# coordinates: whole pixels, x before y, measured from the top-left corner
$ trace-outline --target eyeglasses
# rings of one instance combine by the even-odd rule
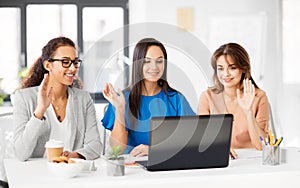
[[[78,59],[70,60],[72,59],[48,59],[49,62],[60,61],[61,61],[62,65],[62,67],[67,68],[69,68],[72,64],[73,63],[75,68],[79,68],[82,62],[82,60]]]

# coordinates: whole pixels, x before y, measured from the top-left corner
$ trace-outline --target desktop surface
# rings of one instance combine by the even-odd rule
[[[187,186],[192,187],[206,186],[209,187],[224,187],[228,188],[237,187],[249,188],[258,187],[270,187],[274,188],[291,187],[300,187],[300,149],[294,149],[288,154],[294,157],[288,161],[275,166],[262,165],[261,152],[251,149],[241,149],[237,151],[239,158],[235,160],[230,160],[228,168],[219,168],[203,169],[164,171],[152,172],[147,171],[138,166],[127,166],[125,169],[125,176],[115,177],[107,176],[106,171],[106,162],[103,158],[95,160],[96,171],[87,172],[83,172],[76,177],[68,179],[58,179],[50,173],[47,167],[47,163],[46,159],[31,159],[26,162],[21,162],[15,159],[5,159],[4,162],[10,188],[22,188],[26,187],[35,188],[44,187],[42,188],[54,187],[77,188],[87,187],[91,188],[95,187],[120,187],[124,186],[134,188],[148,188],[168,186],[181,187]]]

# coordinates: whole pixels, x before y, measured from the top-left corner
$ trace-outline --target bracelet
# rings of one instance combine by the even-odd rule
[[[39,120],[45,121],[46,119],[45,115],[44,117],[43,115],[42,119]],[[36,113],[33,113],[34,117],[35,117],[38,119],[40,118],[37,118],[35,114]]]

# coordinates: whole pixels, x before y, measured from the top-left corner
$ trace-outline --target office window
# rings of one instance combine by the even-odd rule
[[[113,84],[117,87],[124,88],[124,78],[123,63],[124,53],[123,49],[124,45],[124,35],[123,28],[124,12],[122,8],[118,7],[85,7],[82,12],[83,24],[83,52],[84,56],[83,63],[83,71],[84,89],[92,93],[98,93],[102,92],[105,83],[109,82]]]
[[[43,47],[50,39],[60,36],[65,36],[70,38],[78,45],[81,59],[85,56],[99,39],[117,29],[122,30],[115,41],[118,41],[118,45],[122,46],[122,49],[112,50],[118,55],[113,58],[109,58],[112,63],[120,62],[119,59],[124,59],[129,51],[123,47],[128,45],[128,29],[123,29],[123,26],[128,24],[129,20],[128,7],[128,0],[103,0],[99,1],[91,0],[82,0],[55,1],[55,2],[44,0],[27,1],[21,0],[12,0],[10,1],[0,1],[0,26],[1,24],[0,35],[1,64],[0,75],[0,91],[4,90],[7,94],[12,94],[20,85],[21,80],[18,76],[19,71],[25,68],[29,68],[40,55]],[[111,40],[104,40],[104,42],[98,42],[104,45],[100,52],[95,54],[95,57],[92,58],[93,62],[101,63],[104,55],[110,52],[112,44]],[[84,83],[88,83],[91,73],[87,72],[84,76],[84,67],[87,63],[83,61],[83,65],[79,71],[79,75]],[[98,90],[87,90],[96,95],[94,99],[98,102],[106,102],[101,96],[101,88]],[[100,45],[95,45],[97,49]],[[124,77],[128,77],[127,73]]]
[[[283,82],[286,84],[300,84],[299,72],[300,68],[299,54],[300,50],[300,34],[299,36],[300,31],[300,27],[299,22],[297,18],[300,18],[300,1],[296,0],[283,0],[283,28],[282,32],[283,36]]]
[[[0,38],[0,52],[1,56],[0,67],[1,65],[0,72],[0,77],[2,80],[0,83],[0,89],[4,90],[5,93],[12,93],[17,87],[19,83],[18,78],[18,73],[19,63],[22,59],[21,53],[20,30],[20,8],[0,8],[0,21],[1,25]]]
[[[41,54],[42,47],[51,39],[60,36],[65,36],[71,39],[76,43],[77,39],[77,7],[74,5],[27,5],[27,28],[26,26],[27,33],[27,66],[30,67],[34,62]]]

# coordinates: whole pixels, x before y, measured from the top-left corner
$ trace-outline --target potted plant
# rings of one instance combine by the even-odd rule
[[[1,87],[0,88],[0,106],[3,104],[4,100],[7,96],[7,95],[4,91],[4,89],[3,91]],[[1,83],[3,79],[4,78],[0,78],[0,87],[1,85]]]
[[[18,71],[18,75],[19,83],[21,84],[24,78],[28,75],[29,71],[29,68],[24,67],[26,68],[22,68]],[[14,95],[15,91],[19,88],[17,88],[14,92],[10,94],[10,98],[12,106],[14,103]]]
[[[112,176],[124,176],[125,172],[125,168],[124,163],[125,160],[123,156],[122,155],[123,151],[121,146],[112,146],[108,157],[107,164],[107,175]]]

